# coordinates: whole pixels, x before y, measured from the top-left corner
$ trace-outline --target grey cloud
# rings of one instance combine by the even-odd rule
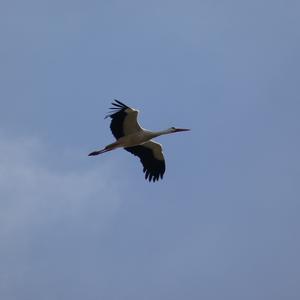
[[[121,204],[119,190],[110,184],[111,180],[111,164],[102,164],[101,167],[77,171],[62,171],[54,167],[50,168],[37,158],[39,152],[45,150],[41,142],[33,139],[26,139],[10,140],[1,135],[0,152],[0,236],[1,243],[0,254],[0,298],[5,299],[32,299],[37,289],[33,286],[51,285],[56,276],[64,278],[68,273],[73,261],[79,259],[82,248],[89,252],[85,244],[91,237],[95,238],[95,245],[88,245],[93,249],[105,234],[107,228],[113,224],[113,219]],[[55,291],[53,295],[45,296],[39,299],[50,299],[55,296]],[[64,272],[59,271],[60,266],[63,266]],[[88,258],[83,258],[89,265]]]

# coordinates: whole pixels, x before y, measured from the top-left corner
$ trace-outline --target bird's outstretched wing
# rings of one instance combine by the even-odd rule
[[[112,110],[106,117],[110,117],[112,120],[110,126],[112,133],[116,139],[118,139],[123,136],[131,134],[138,131],[142,130],[142,129],[138,123],[137,120],[138,111],[134,109],[129,107],[123,103],[115,99],[112,103],[113,107],[109,108]]]
[[[143,171],[145,174],[145,179],[148,179],[151,183],[151,181],[155,182],[160,178],[162,179],[166,169],[165,162],[162,150],[161,144],[155,142],[151,140],[143,144],[136,146],[123,148],[127,151],[139,157],[141,162],[143,166]]]

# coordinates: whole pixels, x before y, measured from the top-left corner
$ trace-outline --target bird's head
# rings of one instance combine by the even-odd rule
[[[173,127],[169,128],[170,133],[173,133],[186,131],[190,131],[190,129],[178,128]]]

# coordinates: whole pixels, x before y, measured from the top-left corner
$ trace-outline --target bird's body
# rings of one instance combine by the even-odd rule
[[[165,171],[165,162],[162,150],[162,145],[152,140],[154,138],[163,135],[183,131],[187,131],[190,129],[179,129],[174,127],[160,131],[150,131],[141,127],[137,121],[138,111],[129,107],[116,99],[112,104],[112,113],[106,116],[112,119],[110,127],[112,132],[116,139],[116,142],[108,145],[103,149],[90,153],[89,156],[97,155],[119,148],[123,148],[127,151],[139,157],[144,168],[143,170],[145,174],[145,179],[156,181],[160,178],[162,179]]]
[[[130,147],[139,145],[143,144],[148,141],[152,138],[154,138],[153,134],[149,131],[144,130],[142,131],[138,131],[125,136],[121,137],[117,140],[117,142],[127,147]]]

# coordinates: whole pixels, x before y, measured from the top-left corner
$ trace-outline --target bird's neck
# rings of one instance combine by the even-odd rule
[[[152,131],[151,134],[152,137],[150,138],[154,138],[162,135],[170,134],[171,133],[169,129],[165,129],[167,130],[156,131]]]

